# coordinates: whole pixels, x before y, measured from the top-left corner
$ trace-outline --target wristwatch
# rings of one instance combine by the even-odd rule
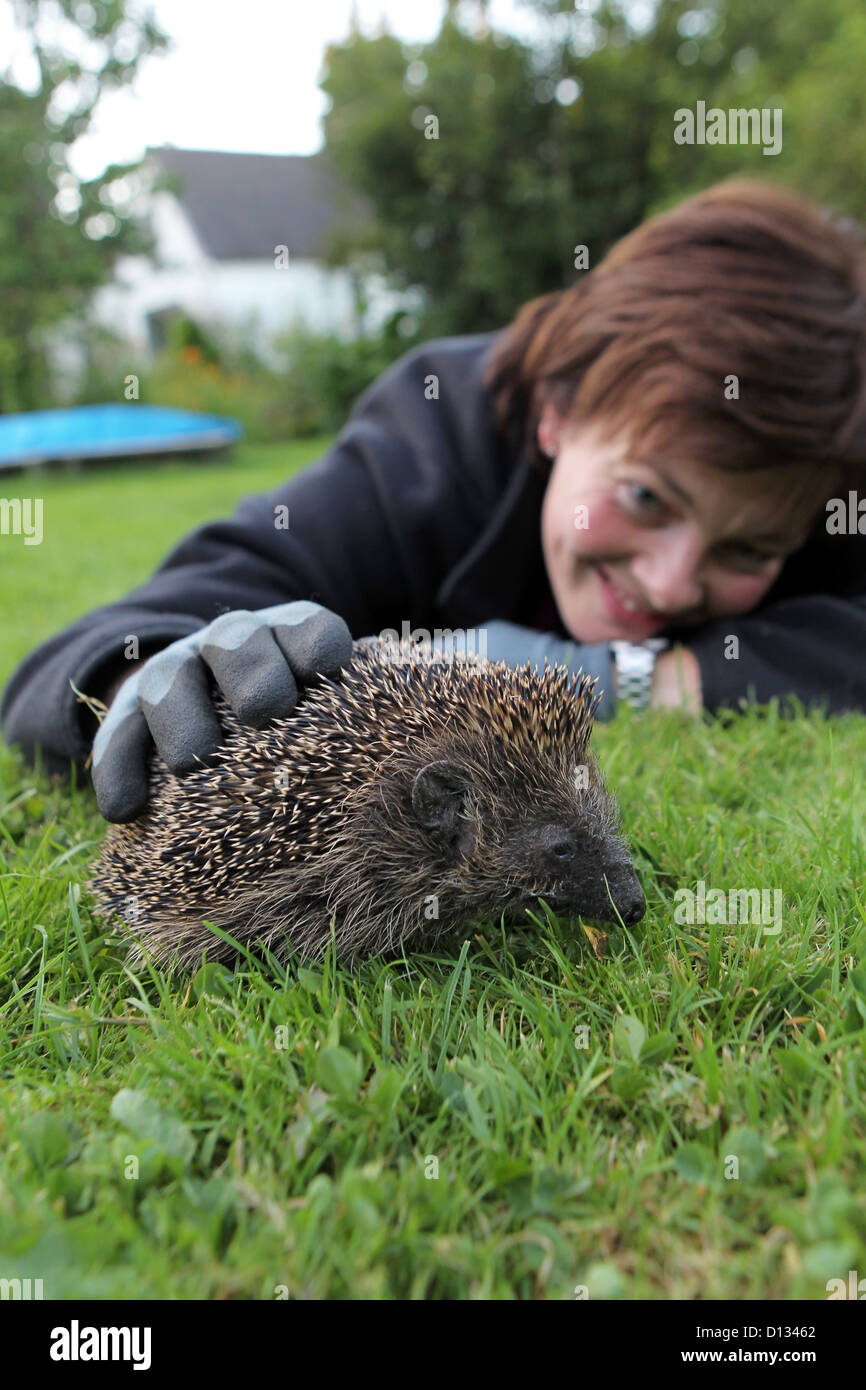
[[[672,645],[668,638],[650,638],[638,645],[624,640],[615,640],[610,643],[612,658],[616,674],[616,696],[635,708],[647,707],[650,698],[654,669],[658,653]]]

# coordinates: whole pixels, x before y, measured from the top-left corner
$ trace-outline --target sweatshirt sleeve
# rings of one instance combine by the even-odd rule
[[[40,746],[47,771],[68,773],[70,761],[84,769],[96,720],[78,701],[70,682],[87,695],[123,667],[125,643],[134,635],[143,657],[200,628],[228,610],[261,608],[298,598],[308,598],[342,615],[356,638],[388,627],[395,614],[427,613],[440,580],[471,542],[496,499],[493,469],[470,467],[484,394],[470,385],[482,359],[472,339],[435,341],[409,351],[363,392],[333,447],[319,460],[268,493],[243,498],[231,518],[203,525],[180,542],[150,579],[123,598],[99,607],[37,647],[15,670],[3,694],[0,715],[6,742],[19,744],[28,760]],[[435,400],[424,387],[434,372],[439,388]]]
[[[695,655],[700,669],[703,705],[708,709],[741,708],[754,697],[755,702],[763,704],[774,698],[795,695],[807,708],[822,705],[829,714],[866,711],[866,594],[846,595],[819,593],[786,598],[752,613],[707,624],[695,635],[678,638]]]

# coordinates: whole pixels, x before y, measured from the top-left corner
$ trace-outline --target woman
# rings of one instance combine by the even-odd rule
[[[633,702],[713,709],[792,694],[833,711],[866,709],[866,567],[856,519],[839,534],[827,530],[827,502],[847,498],[866,466],[866,268],[859,238],[796,195],[763,183],[733,180],[714,187],[638,227],[574,287],[535,299],[501,332],[437,340],[406,354],[363,394],[329,454],[269,494],[243,499],[232,518],[204,526],[182,541],[147,584],[81,619],[33,652],[12,676],[1,707],[6,737],[31,752],[41,744],[49,769],[86,762],[97,723],[70,687],[114,702],[94,745],[94,777],[100,809],[111,820],[131,819],[147,804],[146,761],[152,738],[171,768],[182,772],[210,753],[221,737],[209,696],[209,672],[242,718],[257,725],[294,707],[299,682],[340,669],[355,638],[390,629],[482,629],[490,658],[569,661],[600,677],[603,716],[625,692]]]

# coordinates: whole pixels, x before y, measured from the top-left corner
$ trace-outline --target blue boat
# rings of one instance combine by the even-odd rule
[[[223,448],[237,441],[243,433],[241,424],[233,419],[184,410],[130,402],[45,410],[0,416],[0,470],[21,468],[63,461],[85,461],[209,451]]]

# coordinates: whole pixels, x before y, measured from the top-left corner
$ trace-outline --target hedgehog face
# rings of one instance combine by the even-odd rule
[[[589,767],[592,782],[570,776],[566,788],[555,778],[521,811],[517,820],[503,812],[504,786],[488,797],[464,766],[447,759],[429,763],[416,774],[412,789],[412,808],[423,829],[434,838],[445,865],[462,867],[465,877],[501,884],[498,909],[513,917],[543,897],[554,911],[565,916],[582,916],[616,924],[620,914],[627,926],[642,918],[647,906],[625,842],[617,829],[618,811],[593,762]]]
[[[617,925],[620,916],[627,925],[639,921],[647,907],[626,843],[619,830],[619,809],[605,784],[596,760],[582,744],[560,757],[524,764],[521,781],[530,793],[516,805],[513,792],[505,804],[516,808],[501,829],[494,852],[502,883],[508,886],[508,911],[524,912],[540,896],[559,916],[591,918]]]
[[[602,825],[597,818],[583,814],[575,819],[529,818],[508,836],[503,846],[503,862],[510,865],[509,880],[514,885],[509,905],[513,911],[522,911],[541,896],[557,914],[569,917],[579,916],[615,924],[622,918],[627,926],[639,921],[646,911],[645,898],[624,841],[616,831]]]

